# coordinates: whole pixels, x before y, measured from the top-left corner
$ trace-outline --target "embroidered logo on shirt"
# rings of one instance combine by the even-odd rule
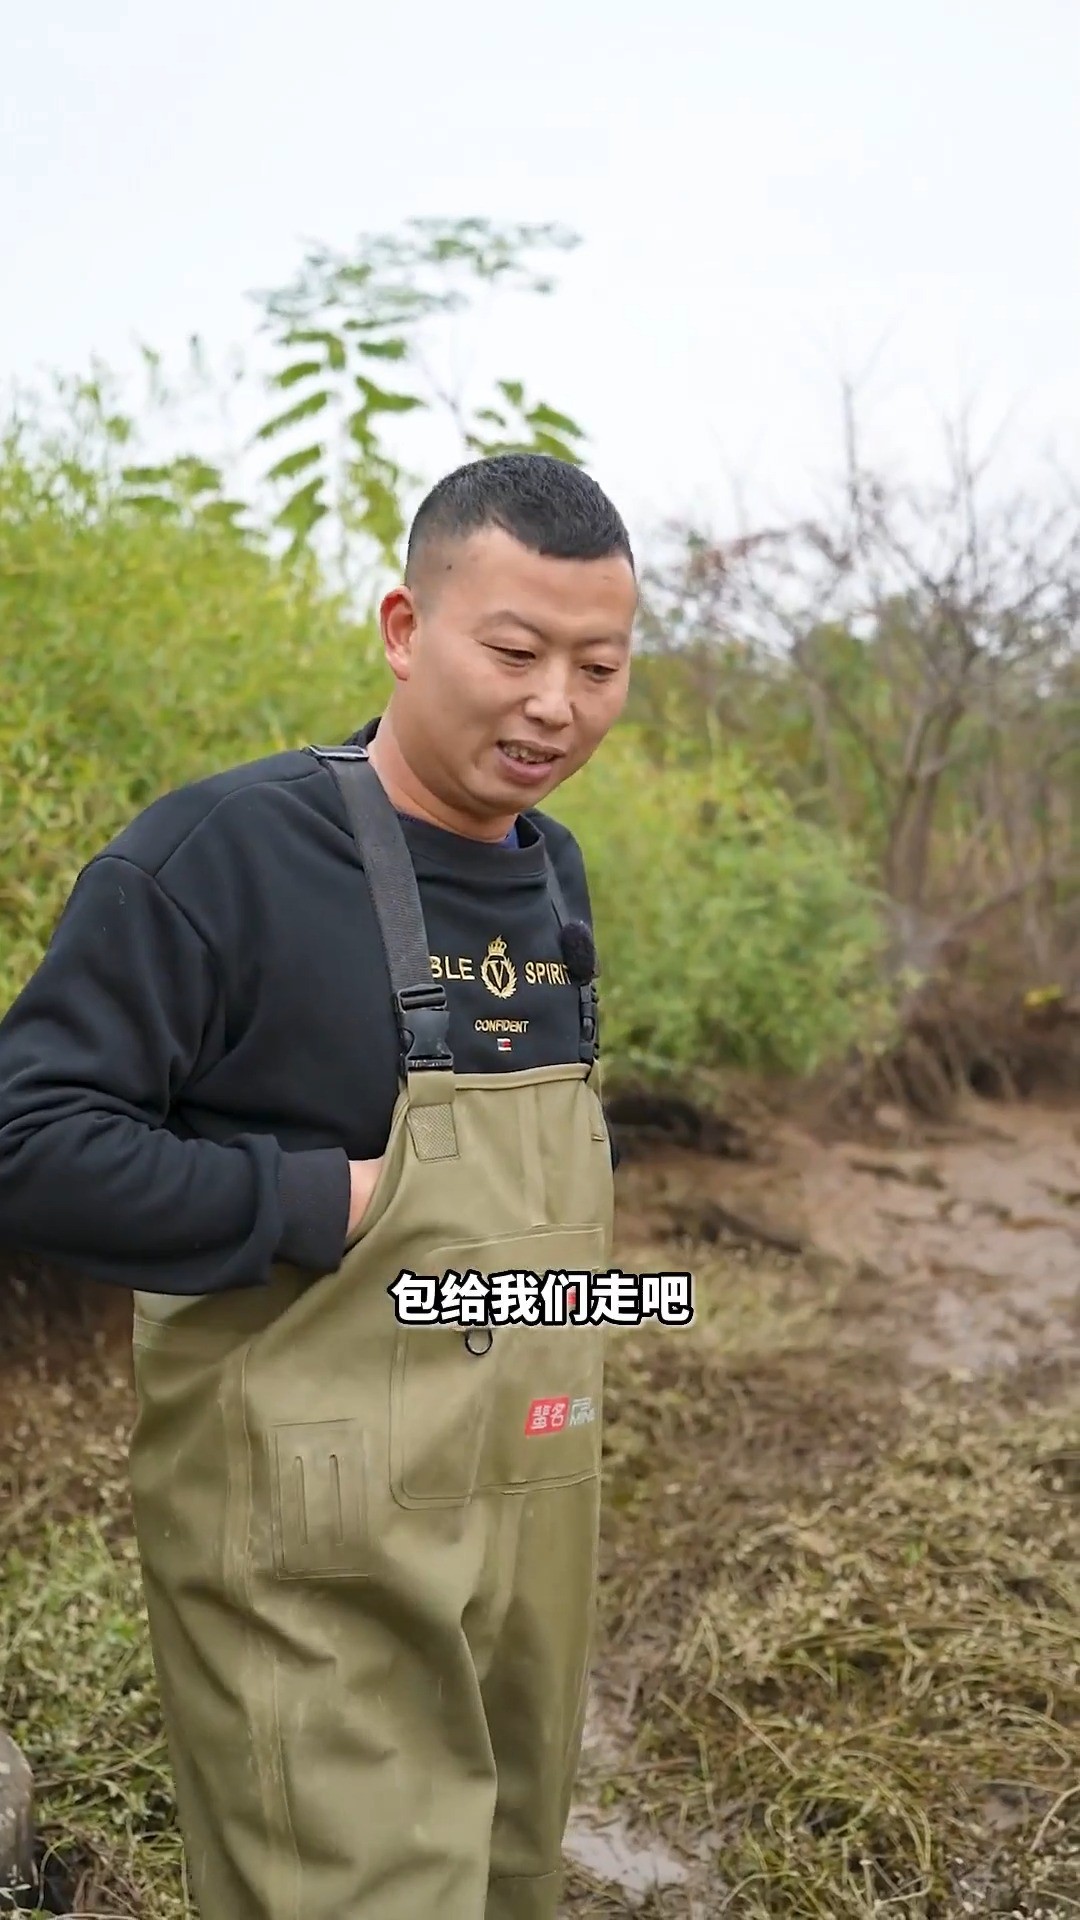
[[[517,983],[517,973],[508,953],[505,940],[500,936],[490,942],[480,969],[481,978],[490,992],[498,998],[505,999],[513,996]]]
[[[490,992],[502,1000],[511,997],[518,986],[518,971],[509,956],[505,940],[500,935],[490,942],[480,965],[479,976]],[[475,959],[469,955],[433,954],[429,955],[431,975],[436,981],[455,982],[472,982],[478,978]],[[527,959],[523,964],[522,977],[526,986],[569,986],[573,984],[567,966],[560,960]]]

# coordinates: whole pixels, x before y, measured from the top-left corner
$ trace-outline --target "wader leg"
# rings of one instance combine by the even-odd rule
[[[199,1685],[194,1649],[189,1657],[190,1692],[164,1687],[173,1771],[191,1888],[201,1920],[484,1920],[495,1791],[494,1766],[479,1687],[465,1635],[440,1626],[431,1634],[366,1622],[359,1609],[354,1623],[358,1657],[353,1668],[337,1634],[318,1658],[309,1620],[301,1663],[294,1660],[287,1633],[260,1637],[230,1702],[223,1702],[220,1675]],[[170,1655],[178,1660],[181,1646],[173,1633]]]
[[[490,1646],[497,1557],[483,1511],[439,1524],[426,1514],[412,1515],[398,1541],[399,1558],[371,1577],[282,1581],[256,1577],[245,1547],[254,1517],[249,1507],[235,1545],[249,1591],[230,1590],[217,1565],[198,1568],[198,1541],[178,1523],[154,1542],[157,1565],[144,1573],[148,1611],[191,1888],[201,1920],[484,1920],[496,1793],[495,1762],[467,1617]]]
[[[572,1801],[580,1754],[592,1651],[600,1485],[596,1478],[569,1487],[539,1491],[505,1503],[514,1522],[506,1534],[510,1587],[496,1653],[484,1683],[484,1698],[498,1778],[498,1791],[492,1837],[491,1877],[484,1920],[557,1920],[562,1887],[562,1840]]]

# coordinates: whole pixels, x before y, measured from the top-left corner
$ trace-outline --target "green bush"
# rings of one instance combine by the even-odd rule
[[[734,752],[716,755],[707,765],[657,765],[650,761],[634,727],[623,723],[576,779],[553,797],[550,810],[574,829],[587,855],[603,972],[604,1051],[614,1065],[736,1066],[758,1072],[801,1074],[886,1031],[888,1011],[880,974],[881,923],[877,902],[858,877],[856,855],[838,837],[798,819],[784,797],[763,785]]]
[[[78,871],[131,817],[165,790],[223,767],[314,739],[342,739],[385,699],[385,670],[372,633],[355,623],[306,566],[287,569],[222,524],[151,517],[88,485],[72,489],[10,445],[0,463],[0,921],[0,999],[11,998],[35,966]]]

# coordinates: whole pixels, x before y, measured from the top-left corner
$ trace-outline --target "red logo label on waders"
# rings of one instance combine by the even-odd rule
[[[595,1404],[591,1397],[582,1397],[572,1401],[566,1396],[551,1400],[534,1400],[530,1406],[525,1427],[526,1436],[557,1432],[568,1426],[572,1427],[595,1422],[596,1416]]]
[[[561,1431],[567,1424],[570,1404],[569,1397],[565,1397],[549,1400],[534,1400],[529,1407],[525,1428],[526,1435],[536,1435]]]

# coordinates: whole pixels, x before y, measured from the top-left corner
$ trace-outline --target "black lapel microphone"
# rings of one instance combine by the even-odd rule
[[[570,920],[561,925],[559,933],[559,943],[563,959],[573,984],[580,986],[588,985],[598,974],[596,947],[589,927],[581,920]]]

